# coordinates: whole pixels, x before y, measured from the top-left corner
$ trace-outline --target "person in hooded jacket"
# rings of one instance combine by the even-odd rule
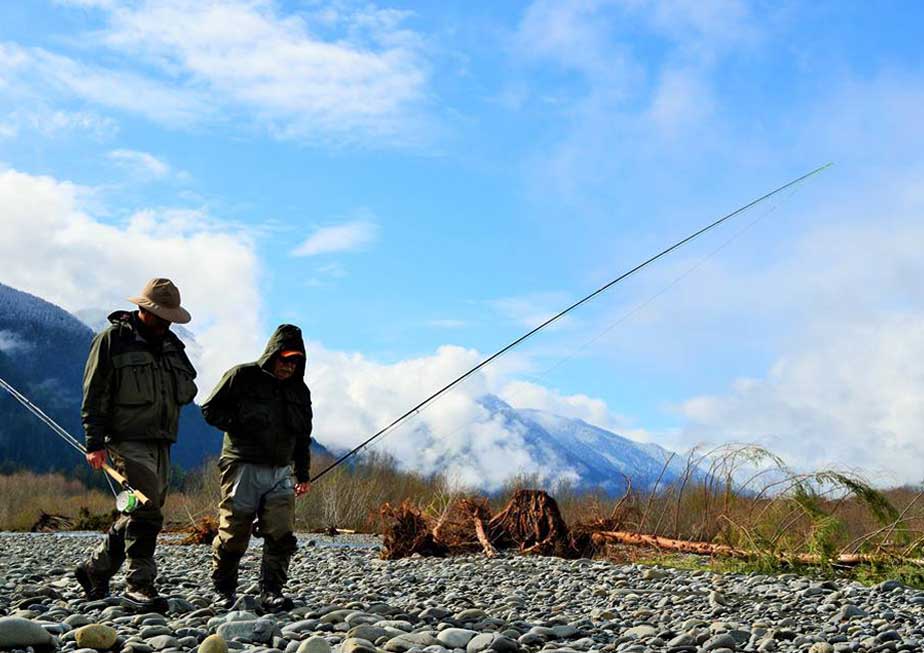
[[[268,342],[262,356],[255,362],[235,366],[227,372],[201,407],[207,423],[225,431],[219,464],[222,495],[219,506],[219,531],[213,542],[212,586],[228,609],[235,604],[240,559],[247,549],[255,517],[257,521],[257,534],[264,539],[260,576],[261,602],[264,609],[270,611],[290,609],[293,602],[282,594],[287,579],[290,560],[298,545],[293,532],[295,498],[309,492],[310,437],[312,429],[311,394],[304,381],[306,357],[301,329],[285,324],[278,327]]]

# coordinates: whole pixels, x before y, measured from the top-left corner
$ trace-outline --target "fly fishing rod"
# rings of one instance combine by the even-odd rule
[[[68,432],[24,395],[2,378],[0,378],[0,386],[69,445],[84,455],[88,453],[84,445]],[[123,492],[116,495],[117,508],[122,512],[131,512],[140,504],[145,505],[149,504],[149,498],[141,492],[132,488],[125,477],[107,463],[103,463],[102,470],[122,488]]]
[[[781,192],[798,184],[831,167],[834,163],[827,163],[757,198],[680,240],[615,278],[546,320],[531,330],[505,346],[432,394],[355,447],[341,456],[315,475],[312,481],[316,481],[409,417],[470,376],[578,307],[586,303],[654,262],[727,221]]]

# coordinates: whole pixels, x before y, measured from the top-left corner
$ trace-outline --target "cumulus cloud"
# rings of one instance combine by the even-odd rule
[[[191,328],[202,346],[200,388],[207,392],[226,368],[260,352],[261,301],[258,286],[260,267],[250,238],[197,211],[151,211],[138,213],[121,223],[108,222],[89,214],[85,208],[91,190],[57,179],[8,170],[0,172],[0,220],[5,234],[0,243],[0,280],[12,287],[33,293],[72,311],[110,307],[131,307],[124,299],[136,293],[151,276],[170,276],[180,287],[184,302],[194,316]]]
[[[364,220],[358,220],[331,226],[320,227],[302,243],[292,251],[292,255],[303,257],[362,249],[374,242],[378,234],[378,227],[375,223]]]
[[[8,46],[8,54],[17,56],[19,68],[83,98],[142,114],[159,123],[188,124],[212,119],[215,114],[245,117],[279,137],[299,140],[398,144],[421,140],[428,73],[422,38],[404,26],[410,16],[404,12],[343,3],[323,9],[304,8],[292,13],[273,0],[234,0],[222,2],[189,0],[154,0],[129,3],[93,3],[104,18],[106,27],[91,35],[93,42],[121,55],[126,71],[102,70],[45,51]],[[161,98],[159,88],[177,92],[172,106]],[[133,98],[133,89],[143,93]]]
[[[924,375],[916,364],[924,352],[924,291],[917,282],[924,272],[916,244],[924,240],[924,198],[915,179],[888,188],[885,195],[866,186],[842,199],[849,212],[841,208],[828,217],[824,208],[817,209],[819,224],[770,265],[742,272],[719,265],[708,275],[709,301],[736,323],[730,328],[749,334],[749,340],[770,342],[774,353],[765,372],[737,379],[725,391],[693,396],[676,407],[685,423],[673,443],[756,441],[783,455],[794,467],[811,468],[832,465],[858,468],[883,484],[922,481],[917,462],[924,454],[920,433],[924,430]],[[672,325],[683,324],[688,331],[706,333],[702,316],[693,304],[680,301],[654,319],[659,326],[652,339],[667,338]],[[710,330],[720,340],[728,331],[717,318]],[[703,349],[719,351],[720,343],[702,344]]]
[[[923,481],[919,462],[924,456],[924,442],[920,437],[924,424],[924,374],[917,363],[924,354],[924,312],[877,320],[831,325],[800,349],[788,353],[775,363],[764,378],[737,380],[727,394],[697,397],[684,402],[680,409],[688,422],[683,435],[688,438],[757,441],[805,469],[845,465],[857,467],[883,484]]]

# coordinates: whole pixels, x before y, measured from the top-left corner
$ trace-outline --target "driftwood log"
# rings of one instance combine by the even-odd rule
[[[651,547],[662,551],[733,558],[746,560],[760,557],[760,553],[721,544],[680,540],[645,534],[620,531],[601,531],[593,534],[592,538],[595,544],[601,547],[607,544],[615,544]],[[855,566],[861,564],[872,564],[890,561],[888,556],[863,554],[842,554],[830,559],[833,564],[844,566]],[[817,565],[823,562],[820,555],[803,553],[778,557],[782,560],[809,565]],[[918,566],[924,566],[924,560],[902,558],[902,562]]]

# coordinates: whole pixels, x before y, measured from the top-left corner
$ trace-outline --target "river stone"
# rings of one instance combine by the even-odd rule
[[[477,608],[471,608],[464,610],[455,615],[455,620],[461,622],[472,622],[484,619],[487,615],[484,610]]]
[[[163,635],[158,635],[146,640],[151,647],[157,651],[171,648],[175,648],[179,646],[178,640],[174,637],[170,635],[165,634]]]
[[[78,628],[82,626],[88,625],[93,623],[92,619],[82,614],[74,614],[65,618],[62,622],[68,625],[72,628]]]
[[[354,638],[374,642],[381,637],[386,635],[385,629],[377,626],[362,624],[350,629],[346,634],[347,638]]]
[[[0,617],[0,648],[6,649],[23,648],[30,646],[46,646],[52,644],[52,636],[38,624],[29,620],[16,617]]]
[[[385,644],[384,649],[391,652],[398,653],[402,653],[413,648],[422,648],[440,643],[430,632],[425,632],[407,633],[395,637],[391,639]]]
[[[648,568],[643,571],[641,575],[641,579],[646,580],[658,580],[663,579],[669,576],[669,572],[660,569],[652,568]]]
[[[331,647],[325,638],[318,636],[312,636],[301,642],[297,649],[297,653],[331,653]]]
[[[381,616],[362,612],[354,612],[354,613],[347,615],[344,620],[350,627],[354,627],[358,625],[369,624],[373,624],[381,620]]]
[[[340,648],[341,653],[376,653],[376,647],[372,642],[362,638],[354,637],[349,637],[342,642]]]
[[[420,613],[419,618],[425,620],[442,620],[449,616],[451,612],[443,608],[437,607],[428,607]]]
[[[722,633],[714,636],[708,640],[701,646],[704,651],[718,651],[722,649],[729,649],[733,651],[737,648],[737,642],[732,636],[726,633]]]
[[[829,643],[825,642],[816,642],[809,648],[809,653],[834,653],[835,649],[833,645]]]
[[[227,641],[234,640],[250,643],[269,643],[272,639],[275,626],[273,622],[263,619],[248,621],[235,621],[223,624],[218,627],[217,633]]]
[[[505,636],[502,635],[495,637],[490,646],[491,649],[500,653],[514,653],[519,651],[519,645],[517,641]]]
[[[348,616],[356,614],[361,614],[361,611],[350,609],[338,609],[327,613],[321,617],[321,622],[335,624],[333,623],[344,622]]]
[[[642,638],[652,637],[657,634],[658,630],[654,627],[649,625],[640,625],[628,629],[623,634],[627,636],[641,639]]]
[[[552,627],[551,629],[556,638],[567,639],[577,636],[580,632],[578,628],[570,624],[561,624]]]
[[[75,632],[75,639],[78,647],[85,648],[90,648],[98,650],[106,650],[111,648],[115,644],[117,637],[117,632],[111,627],[99,624],[90,624],[78,628]]]
[[[198,647],[198,653],[228,653],[228,647],[223,637],[214,633],[205,638]]]
[[[444,645],[449,648],[465,648],[472,639],[479,634],[477,631],[459,628],[447,628],[437,633],[437,639]]]
[[[150,625],[142,628],[139,634],[141,638],[146,640],[161,635],[170,635],[174,632],[170,628],[164,625]]]
[[[855,605],[851,604],[845,604],[832,619],[834,621],[848,621],[853,618],[858,617],[866,617],[867,613],[863,610]]]
[[[494,633],[483,633],[477,635],[470,640],[466,647],[466,653],[479,653],[491,647],[492,644],[497,635]]]

